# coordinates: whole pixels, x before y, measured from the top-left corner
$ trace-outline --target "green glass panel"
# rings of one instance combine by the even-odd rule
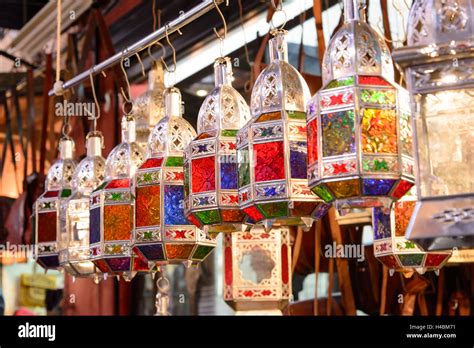
[[[146,173],[144,174],[143,175],[142,180],[146,182],[151,182],[153,179],[152,173]]]
[[[323,89],[330,89],[339,87],[348,86],[354,85],[354,77],[345,77],[347,78],[343,78],[336,80],[334,80],[328,83],[326,87]]]
[[[258,206],[264,214],[266,218],[275,218],[284,216],[288,216],[288,203],[286,202],[280,202],[276,203],[260,204]]]
[[[203,223],[204,224],[212,224],[220,222],[220,218],[219,211],[217,210],[210,210],[208,211],[203,211],[195,212],[195,214]]]
[[[170,167],[179,167],[183,166],[184,161],[183,157],[168,157],[166,161],[165,166]]]
[[[396,99],[395,95],[395,91],[391,90],[376,90],[362,89],[360,93],[361,97],[361,100],[366,103],[381,104],[390,105],[394,105]]]
[[[117,201],[122,199],[122,193],[112,193],[111,197],[110,197],[112,201]]]
[[[188,161],[187,165],[185,165],[183,169],[184,173],[184,183],[183,181],[184,189],[184,193],[185,197],[188,197],[189,195],[189,168],[190,164]]]
[[[398,255],[399,258],[403,266],[421,266],[423,259],[424,255],[422,254],[407,254],[403,255]]]
[[[333,199],[333,198],[330,192],[324,186],[320,185],[313,188],[312,191],[323,200],[328,203],[332,201]]]
[[[214,248],[213,246],[201,245],[199,245],[193,255],[192,258],[198,260],[203,260]]]
[[[291,111],[287,111],[288,117],[292,119],[306,120],[306,114],[305,112],[295,111],[289,110]]]
[[[239,150],[238,153],[238,183],[239,187],[243,187],[249,184],[250,184],[250,173],[249,156],[249,152],[247,147],[244,148]]]
[[[236,136],[238,131],[236,130],[222,130],[221,133],[222,136],[234,137]]]
[[[61,197],[68,197],[70,196],[72,192],[71,189],[63,189],[61,192]]]

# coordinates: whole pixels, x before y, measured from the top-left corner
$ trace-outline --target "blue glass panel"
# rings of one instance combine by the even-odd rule
[[[54,268],[59,267],[59,260],[58,256],[47,256],[43,257],[38,257],[38,262],[45,268]]]
[[[372,195],[377,196],[384,195],[388,195],[395,181],[396,180],[388,179],[364,179],[363,182],[363,194],[366,195]]]
[[[298,142],[290,142],[290,158],[291,178],[302,179],[307,179],[307,144],[303,141]]]
[[[188,225],[189,223],[185,217],[183,209],[184,189],[182,185],[166,185],[164,192],[164,205],[165,225]]]
[[[221,189],[237,189],[237,180],[238,176],[237,167],[237,161],[235,156],[224,156],[220,158],[220,163]]]
[[[391,235],[390,211],[390,209],[379,207],[373,209],[373,219],[374,239],[376,240],[380,239],[389,238]]]
[[[100,242],[100,226],[101,222],[100,217],[101,219],[100,212],[100,207],[96,207],[98,208],[91,209],[90,212],[90,244],[92,244]]]

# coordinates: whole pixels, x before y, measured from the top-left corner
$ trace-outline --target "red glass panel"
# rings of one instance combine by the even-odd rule
[[[130,186],[130,179],[115,179],[117,180],[112,180],[106,187],[106,189],[119,188],[126,188]]]
[[[59,197],[58,196],[60,191],[48,191],[43,194],[44,199],[45,198]]]
[[[139,227],[160,225],[160,186],[156,185],[156,186],[137,187],[136,192],[136,226]]]
[[[150,158],[143,163],[140,168],[142,169],[151,168],[157,168],[161,166],[163,159],[161,158]]]
[[[353,102],[353,94],[349,91],[344,91],[346,92],[341,92],[336,94],[330,95],[326,95],[321,98],[320,104],[322,108],[337,106],[341,105],[350,104]]]
[[[426,258],[425,265],[427,267],[436,267],[440,265],[449,255],[445,254],[435,254],[429,253]]]
[[[405,180],[400,180],[399,184],[393,192],[392,195],[393,197],[398,199],[400,198],[408,192],[413,185],[414,184]]]
[[[396,258],[392,255],[388,255],[384,256],[378,257],[379,261],[380,261],[385,265],[390,268],[395,269],[399,267]]]
[[[283,244],[281,247],[281,256],[282,276],[282,280],[284,284],[288,284],[289,280],[288,260],[288,248],[286,244]]]
[[[95,260],[94,263],[99,269],[101,272],[106,273],[110,272],[110,270],[106,261],[104,260]]]
[[[232,267],[232,248],[229,246],[225,248],[224,255],[225,260],[224,258],[225,266],[224,264],[225,270],[225,284],[230,286],[233,284]],[[229,238],[233,238],[230,235]]]
[[[215,157],[205,157],[192,160],[192,192],[195,193],[210,191],[215,190]]]
[[[104,208],[104,240],[131,240],[131,205],[106,205]]]
[[[243,209],[246,214],[252,219],[256,221],[262,220],[264,216],[263,215],[256,207],[252,206]]]
[[[57,237],[56,230],[57,214],[53,211],[54,212],[38,213],[38,242],[51,242],[56,241]]]
[[[317,118],[314,118],[308,125],[307,129],[308,139],[307,143],[308,151],[308,163],[309,165],[317,161],[318,159],[318,135],[317,122]]]
[[[390,86],[390,83],[389,83],[382,78],[381,77],[373,76],[359,76],[359,84],[370,85],[375,85]]]
[[[198,218],[193,214],[191,214],[187,216],[187,220],[197,227],[200,228],[201,228],[202,224]]]
[[[254,144],[255,162],[255,179],[257,182],[283,179],[285,178],[284,171],[285,167],[284,164],[284,157],[283,142],[279,141],[277,142],[273,142],[258,144]]]
[[[146,271],[146,273],[149,269],[150,268],[147,261],[137,256],[133,258],[133,271]]]

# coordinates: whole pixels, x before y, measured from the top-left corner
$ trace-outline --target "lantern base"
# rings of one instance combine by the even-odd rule
[[[445,250],[454,248],[463,249],[474,249],[474,195],[470,194],[465,196],[434,198],[436,199],[425,199],[417,202],[413,216],[407,229],[406,237],[411,240],[417,243],[426,250]]]
[[[241,300],[237,299],[232,301],[225,301],[229,306],[235,310],[235,315],[282,315],[282,310],[288,305],[288,301],[273,301],[245,300]]]

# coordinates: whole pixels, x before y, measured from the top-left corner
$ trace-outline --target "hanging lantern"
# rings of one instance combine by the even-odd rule
[[[240,314],[281,314],[281,310],[288,304],[291,294],[291,255],[290,236],[288,227],[274,228],[267,232],[262,227],[255,226],[248,232],[236,232],[224,235],[224,300]]]
[[[251,95],[251,107],[252,119],[238,132],[237,143],[239,174],[238,181],[240,207],[255,223],[263,223],[267,228],[273,226],[303,225],[308,229],[312,224],[313,220],[322,217],[329,207],[311,193],[308,187],[306,164],[307,156],[305,117],[306,102],[309,97],[309,90],[301,75],[288,62],[286,31],[279,29],[271,31],[270,48],[270,63],[262,72],[257,79]]]
[[[408,46],[395,50],[394,57],[398,64],[405,69],[405,77],[411,96],[414,122],[417,175],[418,200],[414,215],[407,232],[407,236],[429,250],[474,248],[474,173],[473,169],[474,147],[474,71],[474,4],[472,0],[447,0],[443,1],[425,0],[416,0],[411,9],[408,22]]]
[[[70,274],[74,276],[88,276],[96,274],[98,270],[90,259],[89,236],[90,218],[89,204],[90,194],[94,190],[103,182],[105,174],[105,159],[101,156],[101,152],[103,141],[102,134],[96,131],[88,134],[86,139],[87,155],[79,164],[76,168],[72,181],[72,193],[65,203],[66,208],[65,219],[65,228],[61,235],[61,243],[62,247],[59,253],[59,261],[61,266]]]
[[[396,271],[403,272],[406,276],[410,276],[415,271],[422,274],[428,271],[434,271],[438,274],[451,255],[451,251],[428,252],[412,241],[405,238],[405,232],[412,216],[416,201],[416,197],[412,195],[408,194],[398,201],[393,203],[392,209],[384,207],[377,207],[373,209],[374,249],[374,254],[376,258],[389,268],[391,276]]]
[[[45,185],[46,190],[37,200],[33,207],[33,223],[36,247],[36,260],[46,270],[59,268],[59,255],[61,231],[62,225],[60,219],[61,212],[64,213],[65,201],[71,194],[73,175],[77,163],[73,160],[74,147],[74,143],[72,139],[63,136],[59,143],[59,158],[50,168],[47,175]]]
[[[177,88],[173,87],[165,90],[165,117],[155,125],[148,142],[147,159],[137,171],[134,181],[136,202],[135,209],[134,242],[134,251],[149,262],[172,263],[183,262],[187,264],[200,262],[205,259],[214,248],[216,244],[206,233],[188,222],[184,215],[184,185],[183,154],[185,146],[196,136],[195,131],[182,115],[181,94]]]
[[[244,221],[245,214],[239,209],[237,180],[238,176],[237,167],[236,144],[236,132],[250,119],[250,113],[244,98],[231,86],[232,76],[232,70],[230,58],[226,57],[217,59],[214,65],[215,77],[215,87],[205,99],[200,109],[198,117],[198,135],[188,146],[185,153],[185,214],[190,221],[200,228],[207,227],[210,232],[233,232],[241,229],[241,225]]]
[[[383,38],[366,23],[364,8],[361,4],[362,0],[345,0],[344,5],[345,23],[332,38],[324,55],[322,72],[323,88],[319,90],[309,103],[307,128],[308,134],[308,173],[309,185],[314,193],[329,203],[335,202],[337,210],[344,211],[354,207],[364,208],[383,205],[387,208],[392,201],[401,198],[413,185],[413,168],[411,124],[407,92],[394,83],[394,70],[389,50]]]
[[[131,188],[132,179],[138,166],[144,161],[144,150],[135,141],[135,122],[133,118],[125,115],[122,119],[122,142],[111,151],[106,160],[106,178],[100,186],[90,194],[90,234],[89,238],[91,259],[102,272],[116,275],[121,274],[128,278],[133,275],[135,271],[148,271],[148,264],[132,253],[133,210],[134,201]]]
[[[136,98],[133,104],[133,108],[132,112],[136,122],[136,142],[140,144],[145,150],[148,139],[150,133],[153,128],[163,116],[164,112],[163,92],[165,88],[164,83],[164,75],[162,66],[158,61],[153,61],[151,70],[148,75],[148,90]]]

